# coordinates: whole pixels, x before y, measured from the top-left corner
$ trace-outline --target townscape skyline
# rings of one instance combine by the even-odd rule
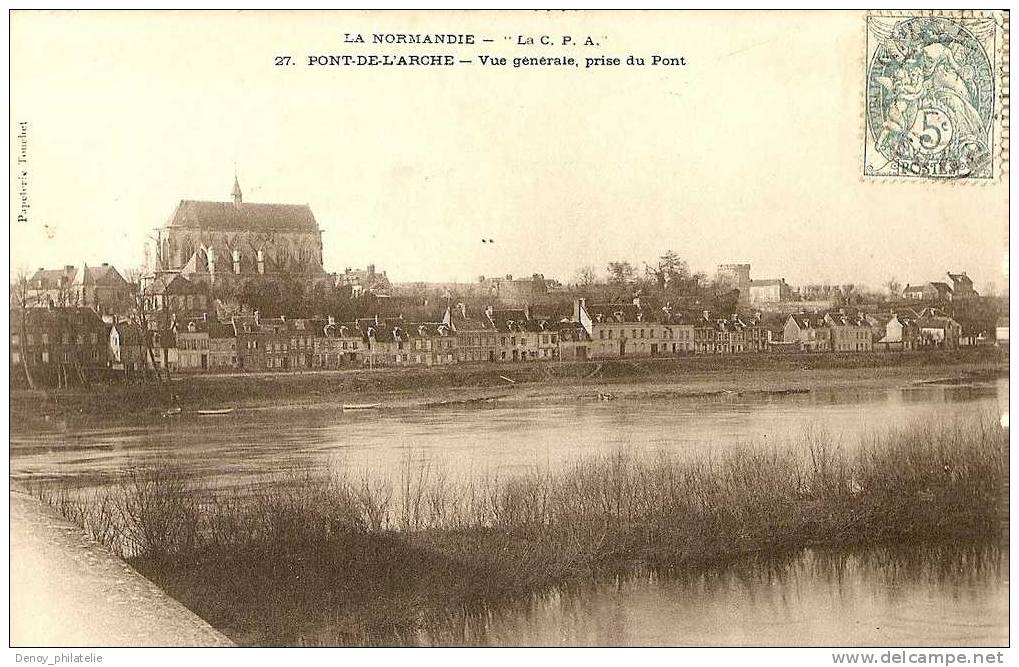
[[[839,16],[735,16],[720,37],[706,14],[692,14],[667,29],[644,23],[640,30],[593,15],[507,17],[506,33],[583,32],[605,34],[615,52],[682,51],[690,65],[673,69],[605,69],[598,72],[495,72],[475,67],[446,72],[411,69],[376,71],[272,67],[269,52],[331,47],[343,32],[404,31],[406,17],[346,15],[338,23],[312,13],[261,21],[243,14],[212,14],[198,22],[170,13],[153,32],[144,13],[117,15],[17,14],[12,47],[21,55],[11,83],[20,92],[12,107],[12,138],[26,121],[28,223],[16,223],[18,196],[12,197],[11,262],[14,269],[108,262],[122,268],[140,265],[144,238],[168,219],[181,199],[228,201],[235,162],[248,201],[309,204],[324,231],[324,264],[331,272],[371,264],[387,270],[392,281],[474,282],[479,275],[542,275],[569,283],[580,268],[627,260],[638,266],[670,248],[709,275],[719,263],[750,262],[757,277],[784,277],[791,285],[852,283],[877,288],[893,276],[901,283],[941,280],[947,271],[967,270],[980,290],[1007,285],[1007,181],[975,187],[866,182],[861,175],[861,80],[843,80],[845,54],[861,52],[863,32]],[[54,67],[46,46],[56,41],[81,56]],[[487,34],[485,18],[464,17],[457,31]],[[419,16],[414,30],[447,30],[448,20]],[[252,37],[223,50],[223,30],[243,29]],[[813,94],[840,80],[829,99]],[[791,43],[781,38],[789,30],[804,35]]]
[[[526,278],[538,274],[566,285],[576,285],[584,270],[592,270],[600,283],[610,281],[609,264],[613,262],[629,262],[639,278],[644,275],[644,268],[666,253],[676,251],[673,247],[663,246],[655,255],[643,257],[608,256],[558,274],[547,271],[540,267],[517,262],[521,268],[519,272],[494,270],[480,271],[474,275],[448,276],[438,273],[424,277],[403,275],[399,266],[387,266],[368,257],[343,263],[330,262],[330,255],[335,255],[335,245],[330,253],[329,228],[323,226],[323,266],[328,273],[342,274],[345,269],[356,269],[371,265],[386,271],[393,283],[475,283],[480,277],[499,278],[511,275],[515,278]],[[804,280],[797,282],[788,279],[781,269],[769,270],[775,263],[765,262],[758,264],[745,258],[717,255],[719,261],[709,266],[700,266],[687,262],[691,274],[701,272],[709,279],[715,277],[719,265],[739,263],[752,265],[754,279],[767,278],[785,278],[791,287],[826,284],[836,285],[853,284],[856,288],[880,292],[886,289],[886,284],[891,280],[903,286],[943,281],[950,271],[961,271],[969,274],[982,293],[1008,293],[1008,257],[1006,252],[1001,284],[992,278],[981,280],[981,275],[968,267],[948,266],[944,271],[927,276],[911,277],[894,273],[891,268],[884,278],[875,283],[854,281],[853,276],[846,276],[838,280]],[[15,261],[17,254],[12,243],[11,252],[11,278],[20,273],[30,274],[39,269],[56,269],[66,265],[74,266],[112,264],[124,271],[146,273],[145,254],[156,238],[154,229],[141,240],[142,251],[132,253],[130,248],[124,248],[107,256],[135,257],[118,263],[101,256],[73,261],[64,257],[57,257],[38,266]],[[499,253],[497,239],[480,237],[476,242],[483,247],[479,253]],[[218,197],[212,193],[207,197],[194,198],[202,201],[228,201],[228,197]],[[256,195],[267,190],[256,185],[252,190]],[[251,203],[295,203],[287,201],[259,201]],[[495,260],[491,266],[507,266],[506,262]],[[681,259],[686,261],[688,256],[678,252]],[[234,177],[240,179],[235,169]]]

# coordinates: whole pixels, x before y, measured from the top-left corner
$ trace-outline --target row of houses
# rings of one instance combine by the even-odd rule
[[[792,349],[813,352],[846,352],[897,351],[923,349],[955,349],[961,345],[974,344],[982,341],[963,338],[961,324],[933,308],[926,308],[919,311],[904,309],[896,312],[847,314],[844,310],[825,313],[804,313],[789,315],[783,331],[782,346]]]
[[[532,313],[530,308],[469,311],[464,304],[449,305],[436,322],[410,322],[401,317],[371,317],[343,323],[331,318],[295,319],[242,314],[223,321],[204,315],[150,319],[148,329],[137,322],[101,315],[95,309],[82,307],[12,309],[11,368],[25,364],[38,369],[43,377],[65,383],[104,370],[132,373],[149,368],[179,372],[288,371],[358,367],[434,366],[458,363],[616,359],[701,354],[746,354],[777,350],[819,352],[864,352],[956,347],[966,343],[959,323],[931,308],[884,313],[848,313],[843,310],[789,315],[782,329],[766,326],[758,316],[674,310],[670,305],[648,306],[638,298],[627,304],[587,304],[585,298],[574,301],[572,315],[559,317]]]

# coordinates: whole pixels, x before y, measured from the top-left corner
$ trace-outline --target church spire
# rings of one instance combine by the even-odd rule
[[[232,197],[235,204],[239,204],[242,203],[242,192],[239,183],[237,175],[235,170],[235,178],[232,193]]]

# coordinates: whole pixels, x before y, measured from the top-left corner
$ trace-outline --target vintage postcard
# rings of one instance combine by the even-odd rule
[[[1004,662],[1009,636],[1009,15],[1007,11],[15,11],[11,13],[9,386],[10,642],[20,661],[97,662],[110,647],[784,647],[779,664],[836,663]],[[229,648],[198,660],[248,660]]]

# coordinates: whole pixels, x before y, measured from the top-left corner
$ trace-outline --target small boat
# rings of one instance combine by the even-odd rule
[[[380,403],[374,403],[372,404],[343,404],[342,408],[344,411],[349,410],[367,410],[376,409],[382,406]]]
[[[162,413],[162,417],[166,418],[168,417],[177,416],[181,414],[182,410],[179,406],[175,406],[166,410]]]
[[[220,409],[201,409],[196,411],[198,415],[209,416],[230,414],[235,410],[232,408],[224,408]]]

